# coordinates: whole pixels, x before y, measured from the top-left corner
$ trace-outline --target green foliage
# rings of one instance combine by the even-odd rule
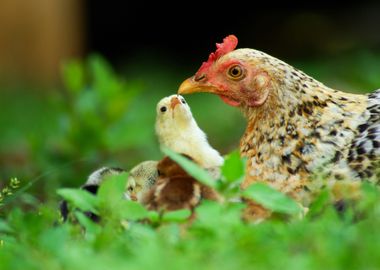
[[[2,206],[5,199],[10,196],[19,188],[20,184],[20,180],[19,180],[16,178],[11,178],[8,185],[4,186],[0,191],[0,207]]]
[[[95,214],[99,214],[96,208],[98,204],[98,201],[96,197],[90,193],[84,190],[78,189],[62,188],[56,192],[66,200],[74,205],[80,209],[84,211],[91,211],[95,213]]]
[[[280,192],[262,183],[253,184],[245,190],[244,189],[243,196],[253,200],[258,203],[262,205],[266,208],[275,212],[287,214],[296,215],[300,214],[302,210],[300,206],[293,200],[287,196]]]
[[[41,264],[50,269],[81,269],[86,266],[96,269],[112,268],[155,269],[163,265],[169,269],[186,268],[190,265],[199,269],[230,269],[234,267],[243,268],[274,269],[323,269],[327,267],[337,269],[377,269],[380,265],[380,257],[378,253],[380,239],[376,230],[380,226],[379,211],[379,192],[375,189],[365,189],[364,197],[371,197],[371,203],[360,209],[365,218],[359,221],[338,216],[333,209],[328,207],[319,214],[318,218],[298,220],[294,220],[290,223],[270,220],[257,225],[246,224],[239,218],[244,205],[234,203],[220,204],[213,202],[206,202],[196,209],[197,218],[190,224],[183,228],[183,220],[189,214],[184,211],[174,212],[166,215],[165,220],[159,227],[139,222],[106,220],[101,224],[95,224],[80,212],[75,212],[80,224],[65,224],[54,227],[50,216],[42,208],[40,213],[29,213],[14,209],[8,217],[0,222],[0,256],[2,269],[40,269]],[[48,211],[54,211],[53,207]]]
[[[83,63],[77,60],[71,60],[63,66],[62,70],[62,74],[64,79],[63,81],[67,90],[68,89],[72,92],[79,93],[85,86],[85,72],[84,68]]]
[[[245,161],[244,161],[240,158],[240,154],[238,150],[235,150],[235,151],[226,156],[224,164],[222,168],[222,172],[224,176],[227,181],[232,182],[237,180],[241,180],[245,173]]]
[[[323,212],[325,209],[327,205],[331,204],[332,200],[328,190],[323,190],[319,195],[312,203],[309,209],[309,211],[308,215],[311,216],[315,216]]]
[[[107,176],[104,181],[100,187],[98,191],[97,196],[102,205],[105,206],[112,208],[116,207],[119,204],[123,197],[127,179],[128,173],[121,173],[123,174],[113,175]]]
[[[6,221],[0,220],[0,232],[3,232],[8,233],[12,232],[12,231],[11,227],[5,222]]]
[[[125,201],[123,200],[120,205],[120,217],[125,219],[132,220],[141,220],[145,218],[149,218],[149,212],[140,204],[136,202],[132,201]]]
[[[163,222],[184,222],[188,220],[188,219],[191,215],[191,211],[187,209],[184,209],[175,211],[168,212],[163,214],[162,219]]]
[[[238,150],[236,150],[225,156],[225,160],[221,170],[222,172],[222,176],[220,180],[217,184],[217,188],[225,194],[225,197],[230,198],[236,197],[236,194],[239,194],[240,186],[245,174],[246,160],[245,158],[243,159],[240,158],[240,154]]]
[[[36,211],[25,211],[15,208],[7,216],[0,220],[0,253],[1,269],[40,269],[41,265],[49,269],[81,269],[85,268],[98,269],[113,268],[156,269],[162,266],[168,269],[186,269],[190,267],[200,269],[244,269],[325,269],[326,267],[336,269],[377,269],[380,265],[380,237],[377,232],[380,222],[380,194],[379,189],[368,184],[362,187],[362,197],[357,204],[348,205],[346,212],[338,214],[332,206],[328,192],[323,192],[314,202],[305,218],[290,219],[282,218],[270,219],[259,224],[247,224],[241,219],[244,203],[227,201],[223,204],[206,200],[196,209],[194,219],[191,223],[186,222],[192,213],[188,209],[164,213],[148,211],[138,203],[123,200],[127,174],[108,177],[99,190],[98,196],[94,196],[77,189],[59,189],[58,194],[71,202],[75,217],[78,222],[53,225],[57,220],[56,205],[38,205]],[[255,200],[275,212],[296,216],[301,211],[298,205],[288,197],[262,184],[257,184],[243,192],[243,196]],[[239,161],[233,152],[224,166],[222,179],[228,179],[230,186],[239,181],[243,161]],[[100,214],[102,218],[99,224],[93,222],[80,210],[90,210]],[[188,173],[197,174],[200,170],[195,166],[187,167]],[[230,194],[231,190],[227,187],[222,193]],[[167,151],[174,158],[182,157]],[[240,196],[237,189],[233,195]]]
[[[122,126],[127,127],[128,122],[125,122],[128,110],[132,101],[136,96],[140,89],[135,83],[126,81],[117,76],[109,64],[102,57],[94,55],[89,58],[87,62],[71,61],[63,66],[63,80],[66,87],[66,102],[67,109],[61,114],[63,133],[67,147],[73,147],[72,151],[79,150],[84,154],[93,152],[96,148],[104,150],[107,149],[124,148],[127,142],[120,140],[110,140],[110,137],[122,138],[127,133],[127,129],[123,129],[115,128]],[[114,134],[118,132],[122,134]]]

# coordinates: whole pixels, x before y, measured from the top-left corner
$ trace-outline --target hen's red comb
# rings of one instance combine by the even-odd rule
[[[198,73],[206,70],[218,59],[222,56],[232,51],[237,47],[238,41],[237,37],[233,35],[229,35],[223,39],[223,43],[217,44],[219,43],[216,43],[216,47],[217,47],[216,51],[211,53],[208,58],[207,62],[204,62],[197,72]]]

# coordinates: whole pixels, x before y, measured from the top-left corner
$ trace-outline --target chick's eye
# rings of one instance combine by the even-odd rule
[[[186,102],[182,97],[181,102],[184,104],[186,104]]]
[[[128,189],[128,191],[132,192],[133,191],[133,187],[131,186],[129,186]]]
[[[167,111],[167,108],[164,106],[160,108],[160,111],[163,112]]]
[[[244,76],[242,68],[238,65],[235,65],[231,67],[228,70],[228,76],[233,79],[240,79]]]

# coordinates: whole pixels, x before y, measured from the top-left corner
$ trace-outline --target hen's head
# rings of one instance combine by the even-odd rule
[[[204,62],[196,74],[182,83],[177,93],[184,94],[199,92],[208,92],[219,95],[223,101],[232,106],[245,107],[255,107],[263,105],[267,101],[272,89],[281,84],[284,77],[285,63],[262,52],[251,49],[241,49],[235,50],[238,41],[235,36],[231,35],[224,39],[222,44],[217,44],[217,49],[215,53],[211,53],[207,62]]]

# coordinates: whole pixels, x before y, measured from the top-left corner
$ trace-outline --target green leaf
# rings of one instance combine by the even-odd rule
[[[361,185],[361,190],[364,194],[365,199],[366,198],[370,197],[374,200],[376,200],[380,194],[380,193],[378,188],[379,187],[367,182],[363,182]]]
[[[93,118],[97,118],[98,116],[97,114],[99,109],[98,106],[99,102],[99,98],[94,91],[84,91],[76,98],[75,103],[76,112],[77,112],[82,119],[83,117],[85,121],[88,122]]]
[[[320,194],[318,196],[311,204],[309,208],[308,216],[313,216],[322,213],[322,212],[326,207],[327,206],[332,204],[329,191],[326,189],[324,190],[322,190]]]
[[[9,233],[13,231],[12,229],[5,221],[1,220],[0,221],[0,232],[4,232]]]
[[[102,98],[106,98],[111,96],[115,94],[115,90],[117,90],[117,79],[114,75],[113,70],[111,66],[106,60],[106,59],[99,55],[91,55],[88,61],[89,69],[92,76],[93,85],[94,89]]]
[[[358,204],[358,209],[363,209],[363,211],[367,210],[375,206],[379,205],[378,202],[379,202],[380,194],[378,186],[376,186],[370,183],[364,182],[361,185],[361,189],[360,194],[361,192],[361,198]]]
[[[79,211],[75,211],[74,213],[80,224],[85,228],[87,233],[94,234],[96,234],[100,232],[101,231],[101,227],[97,224],[95,223],[83,213]]]
[[[58,190],[57,189],[57,194],[64,198],[66,200],[71,203],[78,208],[84,211],[90,211],[96,214],[98,214],[97,208],[98,204],[98,202],[97,197],[90,193],[84,190],[78,189],[67,188],[63,188]]]
[[[163,148],[162,151],[173,160],[179,164],[184,170],[200,182],[208,186],[212,187],[216,187],[216,181],[210,176],[208,172],[200,167],[196,164],[180,154],[177,153],[167,148]]]
[[[240,157],[239,151],[236,150],[228,155],[225,159],[224,163],[222,167],[222,173],[228,181],[232,182],[233,181],[237,180],[243,176],[244,176],[245,170],[245,163]]]
[[[180,210],[167,212],[163,214],[162,219],[163,221],[170,222],[183,222],[188,220],[188,219],[191,215],[191,211],[188,209],[182,209]]]
[[[100,205],[100,211],[112,219],[121,220],[121,219],[136,220],[142,219],[148,217],[148,211],[140,204],[136,202],[130,201],[125,200],[124,195],[128,173],[121,173],[123,174],[108,176],[103,182],[98,191],[97,196],[99,197]]]
[[[203,226],[217,228],[220,223],[221,218],[223,210],[223,206],[221,204],[211,201],[205,201],[205,202],[195,209],[197,216],[196,223],[200,224]]]
[[[54,226],[52,227],[48,227],[43,229],[43,233],[39,235],[37,233],[36,237],[37,235],[36,243],[38,243],[39,248],[41,248],[44,250],[48,250],[51,257],[52,256],[58,257],[59,255],[65,247],[66,241],[65,241],[69,235],[69,226]]]
[[[119,210],[122,211],[122,217],[129,220],[137,220],[150,217],[149,216],[149,214],[148,210],[143,207],[140,203],[132,201],[128,201],[126,200],[121,203]]]
[[[102,206],[110,207],[110,208],[124,200],[124,195],[128,174],[127,172],[116,175],[114,175],[106,176],[104,181],[103,181],[101,186],[99,188],[97,195]]]
[[[147,219],[148,218],[150,222],[155,223],[159,222],[160,220],[160,214],[156,211],[148,211],[147,215]]]
[[[302,210],[299,204],[298,204],[293,200],[284,194],[262,183],[257,183],[252,185],[243,191],[243,196],[247,198],[251,199],[260,204],[266,208],[275,212],[294,215],[300,214]]]
[[[77,93],[85,87],[85,80],[84,67],[82,62],[76,60],[72,60],[64,64],[63,68],[62,69],[63,79],[66,89],[74,93]]]

